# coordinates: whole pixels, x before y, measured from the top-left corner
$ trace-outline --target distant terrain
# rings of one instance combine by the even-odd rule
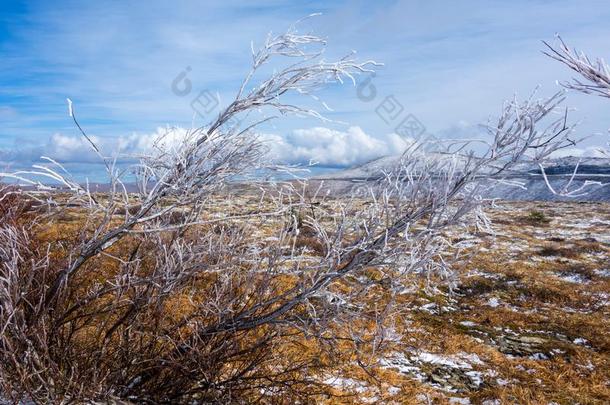
[[[510,201],[573,201],[610,202],[610,158],[587,158],[565,157],[548,161],[545,166],[547,177],[555,190],[561,190],[564,185],[568,183],[578,164],[578,170],[569,190],[579,189],[585,182],[599,182],[603,186],[593,185],[586,188],[587,192],[583,195],[572,197],[564,197],[553,194],[546,185],[538,167],[532,164],[522,163],[506,177],[512,181],[522,182],[524,188],[499,183],[484,190],[484,197],[500,199]],[[324,188],[339,195],[351,192],[360,186],[377,180],[397,165],[401,155],[395,155],[378,158],[350,168],[341,169],[313,166],[304,171],[297,171],[296,174],[300,177],[308,178],[310,190],[316,190],[322,182]],[[110,184],[98,181],[104,176],[95,176],[91,178],[87,175],[89,188],[94,192],[107,192]],[[233,190],[240,189],[245,190],[250,188],[247,181],[238,180],[230,183],[229,189]],[[125,186],[130,193],[137,190],[135,184],[131,183],[131,179],[127,176]],[[284,173],[275,180],[287,180],[293,177]],[[80,173],[76,177],[80,179],[84,176]],[[2,179],[3,182],[10,182],[10,179]],[[47,178],[41,180],[46,183]]]
[[[511,180],[524,183],[525,189],[518,187],[501,184],[488,188],[485,193],[485,197],[517,201],[558,201],[562,200],[583,201],[610,201],[610,185],[601,186],[591,186],[587,195],[576,197],[563,197],[555,195],[549,190],[539,169],[536,165],[523,163],[507,177]],[[552,160],[546,164],[546,172],[550,182],[555,190],[560,190],[570,179],[577,164],[578,170],[570,189],[577,189],[586,182],[599,182],[603,184],[610,184],[610,158],[590,158],[565,157]],[[359,183],[376,180],[382,177],[384,172],[391,170],[399,161],[400,155],[379,158],[348,169],[313,177],[313,181],[324,181],[326,185],[339,192],[353,189],[354,185]]]

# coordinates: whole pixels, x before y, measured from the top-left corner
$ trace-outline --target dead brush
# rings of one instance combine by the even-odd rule
[[[319,239],[315,237],[311,236],[305,236],[299,235],[296,239],[295,244],[295,248],[300,249],[306,248],[312,251],[317,255],[321,256],[325,256],[327,253],[327,249],[323,242]]]
[[[130,401],[141,403],[194,403],[313,402],[334,392],[322,377],[341,359],[364,365],[368,354],[384,351],[383,331],[404,310],[394,300],[415,277],[430,284],[454,283],[452,264],[458,259],[445,255],[450,244],[443,232],[468,226],[489,227],[480,190],[501,179],[525,159],[542,162],[554,152],[573,145],[566,114],[554,115],[565,98],[561,92],[546,99],[505,102],[496,121],[487,124],[489,150],[479,156],[468,150],[473,140],[437,146],[432,155],[418,142],[410,146],[392,169],[375,181],[364,205],[353,198],[333,201],[333,209],[319,216],[315,210],[328,206],[325,194],[309,190],[305,181],[255,184],[258,207],[244,211],[243,202],[220,194],[242,177],[269,168],[266,147],[251,130],[275,116],[253,117],[260,110],[325,118],[319,112],[284,99],[285,94],[310,94],[324,86],[351,80],[378,65],[372,61],[359,62],[351,55],[329,62],[323,57],[326,41],[316,35],[299,35],[293,25],[285,34],[269,35],[260,49],[252,49],[252,66],[233,99],[209,124],[189,131],[178,145],[168,145],[161,139],[139,163],[136,177],[137,193],[128,194],[123,179],[83,130],[82,134],[108,169],[110,191],[100,196],[57,170],[33,171],[34,176],[61,179],[63,194],[55,194],[32,178],[32,197],[45,193],[49,215],[36,216],[35,227],[22,227],[22,214],[7,208],[0,229],[0,375],[4,393],[14,402],[31,401],[41,403]],[[78,207],[82,214],[65,222],[53,221],[52,214],[64,207]],[[314,249],[319,255],[303,255],[292,246],[297,243]],[[371,267],[384,274],[378,283],[365,276]],[[290,213],[314,207],[314,212],[295,216]],[[73,107],[68,110],[80,130]]]

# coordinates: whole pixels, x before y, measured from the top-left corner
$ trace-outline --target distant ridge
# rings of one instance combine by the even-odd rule
[[[548,189],[538,166],[530,163],[521,163],[507,176],[512,180],[518,180],[525,183],[526,190],[513,186],[500,184],[488,191],[485,197],[520,201],[605,201],[610,202],[610,158],[583,157],[585,158],[569,156],[549,160],[545,165],[545,170],[552,186],[557,190],[561,189],[569,180],[578,164],[578,171],[572,184],[571,189],[577,188],[587,181],[595,181],[607,184],[603,186],[590,186],[588,195],[577,197],[564,197],[555,195]],[[357,166],[343,170],[318,176],[312,177],[314,181],[337,182],[333,188],[338,189],[345,189],[349,183],[354,183],[377,180],[382,177],[384,172],[392,169],[400,159],[401,155],[392,155],[378,158]]]

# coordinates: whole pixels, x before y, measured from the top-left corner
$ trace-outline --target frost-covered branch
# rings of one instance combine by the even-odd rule
[[[610,67],[603,58],[598,58],[593,61],[585,53],[569,48],[560,36],[557,36],[559,42],[559,46],[555,47],[544,41],[543,42],[546,46],[548,50],[543,52],[548,56],[562,63],[580,75],[579,76],[583,79],[575,78],[570,82],[561,83],[562,86],[587,94],[597,95],[606,98],[610,98]],[[610,142],[607,150],[599,149],[604,154],[610,157]]]
[[[108,400],[112,398],[148,403],[228,402],[265,390],[281,395],[320,388],[312,375],[324,367],[293,348],[288,357],[286,347],[302,338],[313,339],[325,358],[343,342],[351,342],[356,352],[368,341],[378,350],[385,326],[402,310],[393,306],[394,298],[415,280],[423,279],[428,288],[455,281],[452,265],[462,257],[458,249],[454,252],[449,232],[472,227],[488,229],[490,222],[483,209],[488,202],[481,192],[508,177],[524,160],[542,164],[555,151],[574,144],[561,93],[546,99],[511,100],[504,104],[498,119],[488,123],[488,149],[481,155],[469,150],[470,140],[430,150],[422,143],[414,143],[382,178],[364,185],[366,192],[340,196],[307,181],[243,181],[244,177],[268,165],[265,148],[253,131],[270,116],[248,121],[259,109],[322,118],[320,112],[284,99],[289,93],[313,96],[323,86],[348,80],[376,65],[372,62],[357,62],[351,55],[329,63],[322,58],[325,41],[311,34],[300,35],[293,26],[284,35],[270,35],[260,49],[252,51],[253,63],[235,98],[209,126],[190,130],[176,143],[162,137],[134,168],[138,191],[129,193],[122,173],[109,165],[109,192],[93,193],[76,183],[56,163],[14,175],[25,179],[40,175],[63,184],[63,192],[49,192],[47,183],[31,180],[48,199],[47,214],[28,233],[16,212],[0,210],[0,337],[0,373],[6,392],[43,402]],[[68,207],[78,216],[76,230],[66,227],[50,243],[41,237],[56,226],[55,218]],[[31,194],[25,190],[20,195],[0,196],[0,203]]]
[[[278,35],[269,34],[264,44],[257,50],[251,46],[252,66],[241,85],[233,102],[219,114],[217,119],[210,124],[204,136],[197,141],[202,143],[224,125],[227,125],[253,110],[260,110],[268,106],[281,114],[294,114],[326,120],[324,116],[315,109],[303,107],[283,100],[284,97],[292,93],[310,95],[315,101],[320,101],[315,92],[333,83],[342,83],[348,78],[355,86],[355,75],[372,72],[372,68],[381,64],[371,60],[363,61],[355,60],[353,52],[335,61],[327,61],[323,59],[326,43],[324,39],[313,34],[302,35],[297,33],[295,24],[285,33]],[[282,69],[278,69],[271,77],[261,80],[254,84],[252,82],[258,72],[264,67],[279,58],[286,58],[296,60]],[[330,109],[323,101],[321,106]]]
[[[559,47],[554,47],[547,42],[543,41],[547,48],[546,55],[564,64],[581,76],[584,80],[574,78],[572,82],[561,83],[564,87],[582,92],[588,94],[592,94],[608,98],[610,98],[610,68],[604,59],[599,58],[593,61],[584,52],[580,52],[569,48],[561,37],[557,36],[559,43]]]

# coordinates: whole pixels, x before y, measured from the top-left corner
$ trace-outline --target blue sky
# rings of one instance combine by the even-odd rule
[[[66,97],[73,99],[81,124],[108,149],[120,144],[130,147],[167,124],[190,128],[194,116],[189,102],[202,90],[209,90],[227,101],[236,90],[248,67],[250,41],[260,42],[268,31],[280,32],[298,18],[319,11],[324,15],[308,21],[303,28],[328,38],[330,55],[341,55],[355,49],[361,57],[385,63],[373,80],[378,95],[370,102],[360,101],[353,86],[335,87],[321,94],[334,111],[330,117],[349,124],[329,124],[296,118],[276,122],[263,130],[274,135],[292,161],[313,158],[329,166],[347,166],[395,150],[398,144],[391,136],[396,122],[386,123],[374,110],[389,95],[404,107],[404,114],[412,114],[433,134],[440,136],[465,136],[476,130],[476,125],[497,113],[503,100],[516,94],[526,97],[536,85],[541,85],[540,95],[548,95],[557,90],[556,80],[567,80],[571,75],[564,67],[541,55],[541,40],[552,40],[557,31],[572,45],[593,55],[610,56],[610,3],[606,1],[529,0],[501,1],[322,1],[302,2],[277,0],[261,1],[138,1],[0,0],[0,161],[27,163],[46,153],[70,163],[84,160],[77,132],[67,114]],[[610,105],[603,100],[570,93],[568,104],[576,108],[572,119],[582,121],[578,135],[593,135],[581,148],[605,143],[610,122]],[[193,92],[184,98],[171,92],[171,81],[189,65]]]

